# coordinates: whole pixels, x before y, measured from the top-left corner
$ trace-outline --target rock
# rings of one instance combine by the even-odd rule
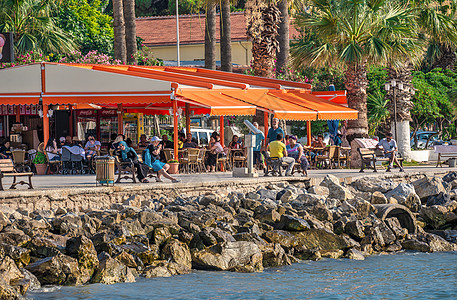
[[[345,239],[333,233],[323,229],[310,229],[310,230],[298,232],[290,232],[279,230],[275,230],[263,233],[263,236],[268,242],[280,244],[284,248],[298,248],[308,250],[312,249],[327,250],[342,250],[348,248],[348,245]]]
[[[348,189],[340,185],[339,180],[339,179],[332,175],[327,175],[321,183],[320,185],[328,188],[329,190],[329,198],[334,198],[339,200],[342,201],[353,198],[353,196]]]
[[[342,250],[320,250],[321,257],[324,257],[333,259],[337,259],[341,258],[344,254],[344,251]]]
[[[440,192],[439,194],[435,195],[429,196],[426,203],[427,206],[440,205],[444,205],[449,202],[450,202],[450,195],[447,193]]]
[[[400,183],[396,188],[389,192],[385,195],[388,199],[391,197],[395,198],[398,202],[398,203],[403,205],[409,208],[413,212],[418,212],[421,207],[421,202],[419,196],[416,194],[414,186],[410,184]]]
[[[119,247],[127,252],[140,258],[142,262],[146,265],[152,264],[155,260],[159,259],[159,246],[157,245],[150,245],[149,247],[140,242],[133,242],[135,243],[123,244],[119,246]]]
[[[332,213],[327,207],[322,204],[319,203],[319,204],[312,206],[307,209],[307,211],[321,221],[327,221],[331,222],[333,221],[333,217]]]
[[[383,222],[379,222],[377,225],[382,236],[384,241],[385,245],[389,245],[393,244],[396,240],[396,236],[390,228]]]
[[[327,187],[318,185],[314,185],[316,186],[312,186],[308,189],[308,193],[317,195],[321,197],[327,198],[329,195],[329,190]]]
[[[170,239],[165,245],[162,250],[161,254],[161,258],[168,261],[168,262],[172,261],[180,265],[181,265],[190,270],[192,267],[192,259],[189,247],[185,244],[175,239]]]
[[[126,266],[121,263],[116,259],[112,258],[109,254],[103,252],[103,255],[99,255],[99,265],[91,281],[92,283],[96,283],[111,284],[123,282],[135,282],[135,278],[130,269]]]
[[[394,184],[392,180],[388,179],[384,179],[376,177],[364,177],[357,179],[350,184],[359,191],[374,193],[375,192],[386,193],[393,189],[394,189]],[[383,203],[378,203],[381,204]]]
[[[453,181],[457,179],[457,172],[453,171],[445,175],[442,179],[444,182],[448,182],[448,183]]]
[[[317,205],[318,203],[322,204],[324,203],[321,197],[317,195],[311,194],[299,194],[296,199],[291,202],[290,201],[291,206],[295,209],[304,209],[308,207],[309,206]]]
[[[356,240],[360,241],[361,239],[365,237],[364,228],[362,222],[359,220],[355,220],[357,221],[351,221],[346,224],[344,232]]]
[[[216,219],[216,215],[202,211],[183,211],[178,213],[178,224],[182,227],[188,229],[190,229],[190,224],[194,224],[200,227],[200,228],[209,227],[215,224]]]
[[[260,200],[267,199],[275,200],[277,195],[277,191],[268,189],[259,189],[256,193],[260,195]]]
[[[54,228],[55,232],[56,232],[62,235],[66,234],[70,236],[75,236],[82,235],[83,233],[82,224],[83,226],[81,218],[77,215],[73,213],[67,213],[67,214],[57,217],[53,219],[52,224]]]
[[[8,256],[5,256],[0,262],[0,280],[2,280],[8,285],[13,285],[15,281],[17,281],[23,278],[24,277],[22,273],[17,266],[13,260],[13,259]]]
[[[167,227],[160,227],[154,229],[153,234],[152,242],[155,244],[160,246],[161,245],[167,240],[171,238],[172,236],[170,232]]]
[[[242,241],[236,241],[238,242],[233,242],[218,244],[206,249],[192,253],[192,262],[194,267],[200,269],[245,272],[258,272],[263,271],[262,257],[262,253],[259,248],[255,243]]]
[[[8,228],[3,230],[4,231],[0,233],[0,242],[1,242],[12,245],[21,247],[27,244],[31,239],[28,235],[27,235],[21,230],[12,228]]]
[[[34,263],[27,266],[26,269],[36,276],[42,285],[45,284],[70,285],[85,283],[80,281],[81,275],[78,266],[78,261],[74,258],[61,254],[51,257],[42,259]]]
[[[384,221],[386,224],[392,231],[395,235],[397,239],[404,239],[408,232],[406,228],[401,227],[401,225],[398,220],[398,219],[394,217],[395,218],[386,218]]]
[[[41,288],[41,285],[39,281],[35,275],[34,275],[29,271],[23,268],[21,268],[20,271],[22,272],[23,276],[23,278],[21,278],[27,282],[28,282],[28,291],[32,291],[37,290]]]
[[[449,212],[457,212],[457,201],[453,200],[449,202],[448,202],[445,206]]]
[[[30,260],[30,251],[31,250],[20,247],[4,243],[0,243],[0,248],[4,253],[15,261],[17,265],[21,267],[26,265],[29,264]]]
[[[289,258],[286,254],[283,248],[278,244],[271,244],[266,247],[263,247],[262,251],[263,255],[263,267],[276,267],[286,265],[290,265],[291,263],[290,259]]]
[[[145,270],[143,274],[145,278],[164,277],[170,277],[174,275],[179,275],[186,274],[190,273],[190,269],[187,268],[182,265],[178,264],[174,262],[161,261],[157,261],[152,265],[147,267]]]
[[[6,215],[0,210],[0,233],[4,227],[10,223],[10,222]]]
[[[428,197],[437,195],[441,192],[446,193],[446,191],[442,183],[442,179],[438,177],[432,177],[426,176],[413,182],[412,183],[415,189],[416,193],[419,197],[422,201],[422,199],[426,200]]]
[[[114,258],[124,265],[130,268],[135,268],[135,270],[138,266],[134,257],[130,254],[125,251],[123,251],[115,257]]]
[[[211,229],[205,228],[198,234],[201,240],[206,247],[211,246],[217,244],[217,240],[216,239],[211,233]]]
[[[306,221],[302,219],[298,218],[288,215],[282,215],[279,224],[277,225],[277,229],[279,229],[291,231],[302,231],[309,230],[310,226],[307,221]]]
[[[372,245],[375,250],[379,251],[385,246],[385,242],[383,238],[383,236],[379,228],[380,227],[369,227],[365,233],[365,237],[362,239],[361,244],[368,244]]]
[[[416,239],[409,239],[411,240],[406,240],[401,242],[402,248],[406,250],[409,250],[423,252],[432,252],[432,250],[430,246],[427,243],[419,241]]]
[[[447,223],[451,223],[457,221],[457,216],[454,212],[450,212],[443,206],[435,205],[430,207],[423,207],[420,212],[420,216],[425,220],[427,224],[431,225],[434,229],[438,229],[443,226]]]
[[[429,245],[432,252],[453,251],[457,251],[457,245],[449,242],[437,235],[429,233],[425,233],[424,235],[418,235],[418,239],[428,244]]]
[[[36,236],[30,242],[27,246],[31,251],[31,255],[32,255],[39,258],[50,257],[60,254],[64,249],[58,242],[46,237],[42,237]]]
[[[97,253],[91,240],[83,236],[78,236],[80,237],[75,237],[68,240],[66,246],[66,250],[67,254],[77,259],[80,272],[81,272],[81,282],[84,283],[89,281],[96,270],[99,264]]]
[[[270,208],[260,214],[256,214],[255,217],[257,219],[261,222],[263,222],[269,224],[273,224],[280,221],[281,216],[276,209]]]
[[[373,204],[387,204],[389,203],[385,195],[379,191],[374,191],[372,195],[371,202]]]
[[[346,255],[347,258],[354,260],[365,260],[365,258],[362,252],[356,249],[352,248],[350,249],[349,249]]]
[[[367,218],[372,212],[375,213],[377,212],[376,208],[369,202],[362,199],[356,199],[351,201],[356,210],[359,218]]]
[[[295,197],[296,196],[290,189],[285,189],[281,196],[281,192],[277,194],[277,201],[278,199],[279,200],[283,203],[287,203],[292,201]],[[279,199],[278,198],[279,194],[280,195]]]

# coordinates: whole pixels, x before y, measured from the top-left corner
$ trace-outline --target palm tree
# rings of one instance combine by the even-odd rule
[[[231,35],[230,4],[230,0],[222,0],[220,6],[220,33],[221,67],[222,71],[232,72],[232,54]]]
[[[216,70],[216,5],[213,1],[206,4],[205,25],[205,68]]]
[[[407,48],[399,41],[416,36],[413,19],[411,11],[392,2],[373,0],[343,0],[339,1],[325,0],[311,0],[311,11],[298,13],[296,20],[297,25],[305,30],[305,36],[292,46],[292,52],[293,62],[296,67],[306,64],[325,66],[332,65],[343,65],[345,69],[345,86],[347,90],[348,106],[359,111],[358,120],[349,120],[347,136],[350,142],[355,138],[368,136],[367,105],[367,66],[372,63],[380,64],[385,63],[392,52],[399,53],[405,57],[409,57],[415,53],[409,53]]]
[[[288,0],[279,0],[277,6],[281,14],[279,26],[278,31],[278,38],[279,48],[276,57],[276,72],[280,73],[285,71],[287,62],[288,62],[290,49],[289,36],[289,23]]]
[[[125,22],[125,30],[126,52],[127,62],[131,64],[136,64],[136,60],[135,56],[137,52],[136,28],[135,5],[135,0],[123,0],[123,10]]]
[[[380,91],[376,91],[372,94],[368,94],[367,99],[368,116],[369,128],[369,135],[375,135],[378,133],[386,133],[381,131],[380,132],[380,127],[385,127],[386,124],[389,118],[389,109],[387,108],[389,100],[386,99],[384,95]]]
[[[125,38],[126,34],[125,23],[124,19],[123,6],[123,0],[113,0],[113,17],[114,39],[114,58],[119,60],[125,64],[127,60],[126,39]]]
[[[53,13],[56,8],[55,2],[50,0],[0,0],[0,32],[14,32],[14,39],[16,54],[23,54],[29,50],[41,51],[48,53],[64,53],[75,50],[76,46],[71,37],[55,24],[53,17]]]

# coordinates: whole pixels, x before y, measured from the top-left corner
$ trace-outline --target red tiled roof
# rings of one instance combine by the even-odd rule
[[[147,17],[137,18],[136,23],[137,36],[143,38],[145,46],[155,46],[176,45],[176,16],[161,16],[159,17]],[[204,44],[205,17],[204,13],[199,15],[183,15],[179,17],[180,44]],[[232,41],[244,41],[248,40],[246,33],[246,25],[244,12],[231,13],[231,29]],[[216,15],[216,40],[220,41],[220,14]],[[300,34],[291,26],[289,35],[292,40]]]

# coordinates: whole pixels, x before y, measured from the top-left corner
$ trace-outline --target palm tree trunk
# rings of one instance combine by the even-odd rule
[[[126,50],[127,62],[130,64],[136,64],[135,56],[137,52],[136,29],[135,5],[135,0],[123,0],[123,4],[125,24],[125,30]]]
[[[389,67],[387,71],[388,75],[387,82],[392,82],[393,79],[396,82],[395,87],[391,87],[385,96],[390,100],[388,106],[390,113],[392,127],[391,125],[393,135],[397,142],[399,152],[405,160],[410,160],[411,156],[410,137],[410,126],[411,116],[410,111],[413,107],[411,90],[413,89],[411,72],[413,67],[409,62],[403,66],[398,68]]]
[[[216,70],[216,7],[215,3],[209,3],[206,8],[205,32],[205,68]]]
[[[221,62],[221,70],[223,71],[232,72],[232,58],[231,35],[231,31],[230,8],[230,0],[223,0],[221,4],[220,29],[220,34],[221,38],[220,40]]]
[[[123,10],[123,0],[113,0],[113,16],[114,38],[114,58],[119,60],[124,63],[126,63],[126,49],[125,34],[126,36],[125,28],[125,24]]]
[[[450,47],[446,45],[441,45],[440,48],[441,55],[436,60],[433,64],[433,68],[440,68],[445,69],[454,70],[454,66],[456,62],[457,58],[456,57],[455,50]]]
[[[360,65],[348,65],[348,66],[345,72],[345,85],[347,92],[347,97],[348,107],[359,110],[358,119],[348,121],[347,138],[350,144],[354,138],[364,138],[368,137],[367,105],[367,96],[366,89],[368,84],[366,67],[365,63]]]
[[[277,3],[278,8],[281,13],[281,20],[279,24],[278,32],[278,36],[279,50],[277,54],[276,71],[277,74],[285,72],[289,56],[290,47],[289,42],[289,23],[288,4],[288,0],[282,0]]]

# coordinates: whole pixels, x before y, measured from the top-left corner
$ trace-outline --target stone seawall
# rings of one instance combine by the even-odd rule
[[[275,178],[270,177],[266,178],[258,178],[217,182],[205,182],[170,184],[161,184],[157,183],[149,184],[121,184],[110,187],[64,187],[56,189],[38,190],[11,190],[0,193],[0,207],[6,207],[17,210],[25,210],[30,211],[55,209],[62,207],[72,211],[83,211],[89,209],[101,209],[108,208],[114,203],[122,203],[126,201],[132,206],[141,207],[143,201],[148,201],[153,198],[159,198],[164,195],[168,197],[186,197],[202,195],[208,192],[215,192],[223,194],[227,194],[233,191],[244,193],[255,191],[259,185],[273,183],[298,183],[302,182],[305,186],[309,186],[310,182],[310,178]]]

